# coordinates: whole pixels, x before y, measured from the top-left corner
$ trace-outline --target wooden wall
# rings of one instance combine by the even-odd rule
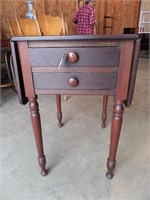
[[[138,21],[140,5],[140,0],[96,0],[96,34],[103,34],[104,19],[104,15],[108,15],[113,17],[113,30],[108,29],[107,28],[106,33],[118,34],[122,34],[125,27],[126,28],[137,28],[138,26]],[[60,13],[63,13],[65,17],[67,17],[68,22],[69,34],[71,35],[76,34],[76,25],[72,23],[72,18],[75,13],[77,10],[77,0],[34,0],[34,6],[37,15],[46,14],[50,14],[54,16],[60,15]],[[6,1],[2,0],[1,2],[0,0],[1,14],[0,12],[1,18],[1,30],[2,38],[9,38],[11,37],[9,29],[8,22],[12,20],[16,17],[24,17],[27,9],[26,4],[26,0],[12,0]]]
[[[133,28],[137,29],[138,27],[139,13],[141,1],[139,0],[97,0],[96,5],[96,16],[98,24],[97,29],[97,33],[104,33],[103,27],[104,25],[104,15],[110,16],[113,17],[112,22],[112,27],[113,25],[112,32],[110,28],[106,29],[106,33],[119,34],[123,34],[124,30],[124,28]],[[108,19],[108,25],[110,25],[110,20],[112,19]]]

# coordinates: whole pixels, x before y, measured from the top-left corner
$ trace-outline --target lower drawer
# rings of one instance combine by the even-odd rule
[[[112,72],[114,73],[33,73],[33,77],[34,85],[35,89],[61,90],[115,90],[116,88],[117,72]]]

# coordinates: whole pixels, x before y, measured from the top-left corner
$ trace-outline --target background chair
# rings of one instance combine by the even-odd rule
[[[55,17],[50,15],[41,15],[37,17],[37,19],[38,23],[43,35],[65,35],[65,26],[63,16],[62,14],[62,17],[57,17],[59,16]]]
[[[15,18],[15,20],[9,22],[8,25],[9,23],[9,27],[11,34],[11,36],[21,36],[22,34],[22,32],[17,18]]]
[[[23,35],[28,36],[40,36],[41,34],[40,28],[38,23],[37,20],[33,19],[21,18],[18,19],[19,25]]]

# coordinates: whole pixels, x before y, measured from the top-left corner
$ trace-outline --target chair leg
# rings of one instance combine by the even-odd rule
[[[63,126],[62,122],[62,118],[61,105],[61,95],[56,95],[56,99],[57,109],[57,116],[58,122],[58,126],[61,127]]]
[[[103,105],[102,118],[102,126],[101,124],[102,128],[104,128],[106,127],[107,111],[108,97],[109,96],[103,96]]]

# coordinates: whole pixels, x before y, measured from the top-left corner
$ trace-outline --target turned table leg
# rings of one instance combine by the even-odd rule
[[[62,122],[62,118],[61,105],[61,95],[56,95],[56,99],[57,109],[57,116],[58,122],[58,126],[61,127],[63,126]]]
[[[34,133],[35,140],[37,148],[38,154],[38,161],[41,168],[41,175],[43,176],[47,175],[48,172],[47,171],[45,167],[46,165],[46,159],[44,153],[43,145],[42,134],[41,125],[40,116],[39,112],[38,103],[36,99],[36,97],[32,97],[34,98],[29,98],[29,106],[31,115],[31,119]]]
[[[109,96],[103,96],[103,105],[102,118],[102,126],[101,124],[102,128],[104,128],[106,127],[107,111],[108,97]]]
[[[115,167],[116,161],[115,159],[118,145],[121,129],[122,123],[122,118],[124,109],[123,102],[124,101],[116,101],[113,109],[112,123],[111,130],[110,148],[109,153],[109,157],[107,161],[107,168],[108,170],[106,174],[107,178],[109,179],[113,178],[113,171]]]

